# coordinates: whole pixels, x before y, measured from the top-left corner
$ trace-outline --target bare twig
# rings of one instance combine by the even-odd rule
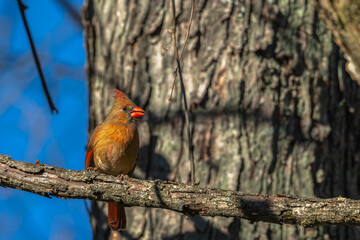
[[[191,181],[194,186],[195,182],[195,166],[193,154],[192,133],[191,135],[189,116],[189,112],[186,97],[185,87],[183,82],[181,69],[179,56],[177,48],[176,39],[176,17],[175,4],[174,0],[172,0],[172,7],[173,17],[172,22],[173,28],[172,33],[173,37],[174,51],[176,59],[177,67],[179,73],[179,77],[181,86],[181,91],[183,98],[184,105],[185,111],[185,120],[187,127],[187,131],[189,146],[189,155],[191,170]]]
[[[195,0],[192,0],[192,4],[190,16],[188,24],[188,27],[187,32],[185,38],[184,44],[182,48],[182,50],[180,54],[179,60],[181,60],[183,55],[186,44],[190,34],[190,32],[193,16],[194,11],[195,7]],[[178,67],[176,67],[174,73],[173,81],[171,90],[169,100],[170,101],[172,100],[172,96],[175,84],[175,79],[176,81]]]
[[[58,110],[55,105],[52,99],[47,86],[40,62],[36,50],[30,31],[25,14],[25,10],[28,8],[23,4],[22,0],[17,0],[20,11],[22,18],[26,31],[30,44],[32,52],[35,62],[41,81],[43,89],[47,99],[51,112],[54,113],[54,112],[58,113]]]
[[[91,200],[120,203],[125,206],[135,206],[167,209],[182,213],[188,216],[216,216],[231,217],[247,219],[253,222],[260,221],[281,224],[295,224],[310,227],[321,225],[360,225],[360,201],[340,197],[328,199],[305,199],[282,195],[273,196],[254,194],[245,194],[235,191],[206,188],[192,185],[156,180],[152,181],[144,180],[130,179],[123,181],[116,177],[91,171],[75,171],[39,164],[33,164],[12,160],[8,156],[0,155],[0,186],[14,188],[49,197],[53,196],[61,198],[87,199]]]

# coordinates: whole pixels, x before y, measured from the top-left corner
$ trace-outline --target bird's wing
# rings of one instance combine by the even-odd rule
[[[96,133],[97,127],[93,132],[90,138],[87,146],[87,150],[85,160],[85,169],[87,169],[94,166],[93,158],[94,152],[94,141]]]

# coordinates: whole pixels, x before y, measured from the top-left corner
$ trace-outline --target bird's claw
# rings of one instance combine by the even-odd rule
[[[123,181],[128,185],[130,185],[130,182],[129,184],[130,177],[126,174],[121,174],[118,176],[121,181]],[[127,193],[130,194],[129,192],[130,192],[133,187],[134,189],[134,186],[130,186],[127,190]]]
[[[40,163],[40,160],[36,160],[35,163],[35,164],[40,166],[44,166],[44,164]]]
[[[126,174],[121,174],[118,176],[121,181],[126,180],[124,181],[129,180],[129,176]]]
[[[95,167],[87,167],[86,170],[88,170],[95,171],[95,172],[99,171],[99,168]]]

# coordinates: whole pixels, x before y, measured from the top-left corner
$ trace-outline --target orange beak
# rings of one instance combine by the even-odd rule
[[[140,117],[145,115],[145,113],[143,109],[139,107],[135,107],[135,109],[134,107],[130,113],[131,117],[135,118]]]

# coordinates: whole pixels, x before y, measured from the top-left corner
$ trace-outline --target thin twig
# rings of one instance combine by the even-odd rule
[[[58,110],[55,105],[50,95],[47,85],[38,56],[35,47],[29,27],[25,15],[25,11],[28,7],[23,4],[22,0],[17,0],[20,11],[22,18],[26,31],[30,44],[32,52],[35,62],[41,81],[43,89],[47,99],[50,109],[52,113],[54,112],[58,113]]]
[[[188,25],[188,27],[185,39],[184,44],[182,48],[182,50],[180,54],[179,60],[181,60],[183,55],[186,44],[190,34],[190,32],[193,16],[195,5],[195,0],[192,0],[192,6],[189,20]],[[170,101],[171,101],[174,88],[175,84],[175,79],[176,81],[178,67],[176,67],[174,73],[173,81],[170,95],[169,100]]]
[[[172,22],[173,28],[172,32],[173,38],[174,51],[176,59],[177,67],[179,73],[179,77],[181,86],[181,92],[183,97],[185,112],[185,121],[187,126],[187,130],[189,146],[189,154],[191,169],[191,181],[194,186],[195,182],[195,167],[193,155],[192,135],[190,129],[189,112],[185,93],[185,89],[182,77],[180,62],[176,41],[176,21],[175,17],[176,15],[175,8],[175,4],[174,0],[172,0],[172,7],[173,17]]]

